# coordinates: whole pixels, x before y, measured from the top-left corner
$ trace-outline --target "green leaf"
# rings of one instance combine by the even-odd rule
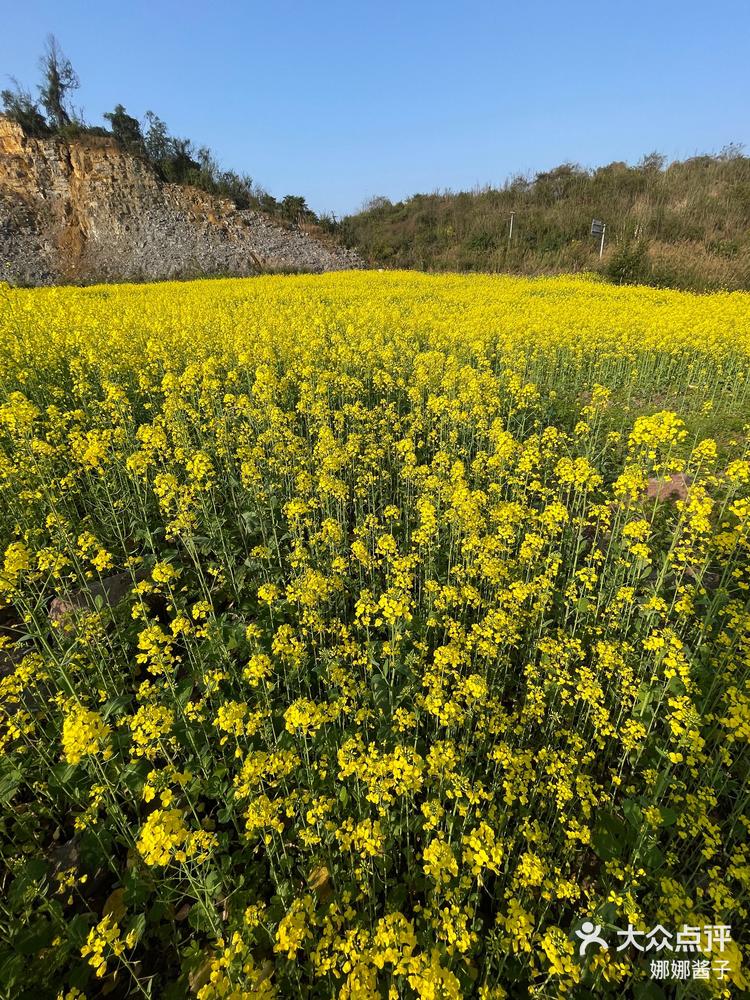
[[[140,941],[140,940],[146,932],[146,913],[137,913],[127,924],[128,931],[135,931],[136,940]]]
[[[107,720],[112,716],[116,716],[120,714],[121,710],[125,709],[130,705],[133,700],[132,694],[121,694],[105,703],[102,713],[104,719]]]
[[[667,807],[660,807],[662,824],[665,828],[673,825],[677,822],[678,814],[674,809]]]
[[[610,812],[605,811],[600,814],[595,828],[592,835],[592,846],[595,853],[603,860],[612,860],[622,857],[631,839],[631,832],[621,820]]]
[[[38,884],[48,875],[48,863],[40,858],[30,858],[16,874],[8,891],[8,901],[12,907],[22,907],[26,896],[34,897],[38,894]]]
[[[195,930],[202,931],[209,931],[213,928],[211,918],[206,908],[202,902],[196,902],[191,908],[188,915],[188,922]]]
[[[662,852],[656,844],[651,844],[641,855],[641,860],[646,867],[652,871],[661,867],[664,862],[664,856]]]
[[[376,708],[380,711],[385,713],[390,708],[391,688],[384,676],[381,674],[375,674],[371,679],[371,686],[373,694],[373,701]]]
[[[49,786],[52,788],[64,789],[66,785],[70,784],[78,769],[78,765],[61,763],[52,768],[50,772]]]
[[[54,936],[55,930],[51,922],[45,918],[40,918],[29,927],[21,930],[14,938],[14,946],[21,955],[33,955],[50,944]]]
[[[90,916],[82,914],[77,914],[67,923],[66,935],[68,940],[75,950],[79,950],[86,941],[90,927],[91,921]]]
[[[22,782],[23,778],[22,772],[17,768],[10,766],[0,774],[0,803],[7,805],[11,800],[17,789]]]
[[[124,901],[128,907],[136,909],[142,906],[149,897],[151,893],[151,886],[138,875],[137,871],[133,869],[125,874],[123,878],[123,885],[125,889]]]
[[[24,973],[28,971],[26,958],[14,951],[2,950],[0,954],[0,995],[9,997],[18,995],[19,991],[17,987],[24,981]]]
[[[194,688],[194,679],[189,678],[179,686],[176,693],[176,696],[178,704],[183,707],[189,700]]]
[[[642,826],[643,820],[641,808],[635,800],[625,800],[622,807],[626,820],[634,829],[638,830]]]
[[[222,888],[221,879],[219,875],[215,870],[211,870],[208,875],[205,882],[205,887],[206,891],[210,896],[214,896],[218,890]]]

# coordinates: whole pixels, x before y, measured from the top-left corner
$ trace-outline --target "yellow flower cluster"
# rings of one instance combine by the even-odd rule
[[[98,713],[79,706],[72,706],[64,717],[62,731],[62,747],[65,760],[71,764],[78,764],[83,758],[101,753],[105,760],[111,756],[112,751],[107,745],[111,730]]]
[[[190,860],[199,864],[207,860],[216,843],[216,836],[204,830],[192,831],[186,826],[183,813],[179,808],[154,810],[148,817],[140,832],[136,846],[148,866],[165,866],[173,862],[184,863]]]
[[[89,933],[86,943],[81,949],[81,954],[93,968],[98,978],[103,978],[107,971],[107,965],[108,959],[121,957],[126,949],[132,949],[137,939],[136,931],[131,931],[122,939],[119,924],[107,913]]]

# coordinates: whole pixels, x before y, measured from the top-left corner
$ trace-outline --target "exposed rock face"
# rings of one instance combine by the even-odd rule
[[[0,280],[33,285],[73,282],[155,280],[213,275],[245,275],[268,269],[333,270],[363,266],[354,252],[321,241],[298,229],[288,229],[253,211],[238,210],[230,201],[213,197],[195,188],[163,183],[148,163],[121,150],[114,141],[103,137],[82,137],[70,142],[55,138],[39,139],[26,136],[19,126],[0,115]]]

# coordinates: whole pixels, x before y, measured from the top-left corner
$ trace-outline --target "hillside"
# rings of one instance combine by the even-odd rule
[[[265,271],[326,271],[361,266],[357,254],[295,226],[285,226],[256,211],[238,209],[231,200],[220,198],[188,185],[166,183],[145,159],[130,154],[107,136],[82,135],[73,139],[28,136],[19,125],[0,115],[0,280],[29,285],[104,281],[155,280],[216,275],[244,275]]]
[[[530,179],[515,178],[503,187],[472,192],[421,194],[395,204],[384,198],[373,199],[364,210],[343,220],[338,230],[344,241],[381,266],[438,270],[483,271],[503,270],[526,274],[600,270],[615,281],[632,281],[700,290],[750,288],[750,159],[731,147],[719,156],[701,156],[666,166],[662,158],[652,154],[635,167],[616,162],[591,172],[569,163]],[[604,256],[600,263],[598,241],[589,234],[594,217],[607,224]],[[512,241],[508,242],[510,213],[515,213]]]

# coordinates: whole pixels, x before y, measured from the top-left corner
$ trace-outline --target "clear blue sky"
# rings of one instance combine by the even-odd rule
[[[596,0],[542,0],[538,2],[392,2],[388,0],[203,2],[27,0],[4,4],[0,34],[0,76],[13,75],[25,83],[36,81],[38,56],[47,32],[54,31],[82,80],[76,100],[92,123],[119,101],[139,119],[148,108],[158,112],[173,132],[212,147],[222,164],[247,173],[277,196],[301,192],[315,210],[342,213],[356,209],[367,197],[382,194],[396,200],[414,193],[502,182],[509,174],[543,170],[570,159],[590,167],[621,159],[633,162],[655,148],[673,159],[719,149],[728,142],[750,142],[750,2],[746,0]]]

